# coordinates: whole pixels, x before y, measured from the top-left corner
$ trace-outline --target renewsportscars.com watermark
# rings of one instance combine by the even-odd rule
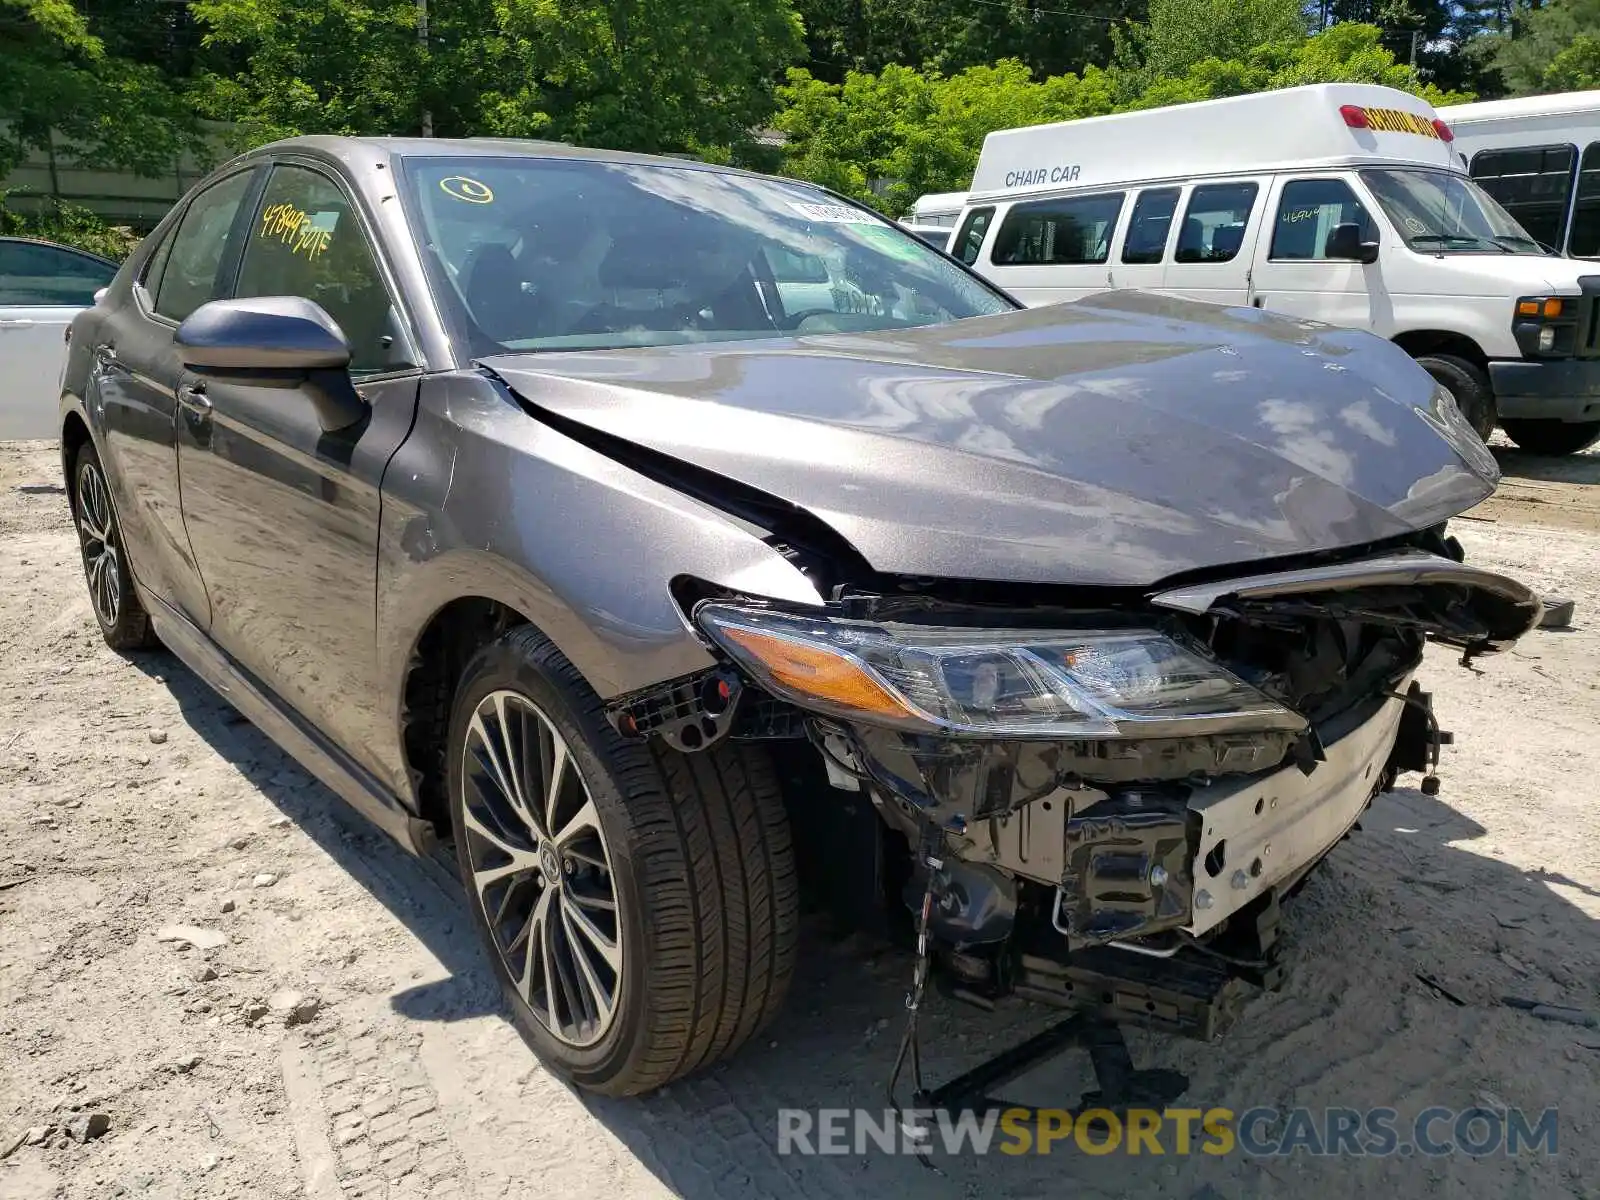
[[[1093,1155],[1223,1155],[1345,1157],[1557,1154],[1559,1114],[1555,1107],[1531,1115],[1519,1109],[1429,1107],[1407,1121],[1393,1108],[1253,1108],[1239,1112],[1226,1108],[1130,1109],[1120,1115],[1105,1109],[1090,1109],[1076,1115],[1067,1110],[1018,1108],[986,1111],[827,1109],[778,1109],[777,1150],[780,1155],[932,1154],[1049,1154],[1055,1151]]]

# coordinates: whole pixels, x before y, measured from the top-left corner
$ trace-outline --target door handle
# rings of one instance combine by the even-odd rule
[[[204,418],[209,417],[213,409],[212,401],[205,395],[203,385],[183,385],[176,390],[176,398],[179,405],[197,417]]]
[[[0,329],[26,329],[34,327],[35,323],[32,319],[0,319]]]

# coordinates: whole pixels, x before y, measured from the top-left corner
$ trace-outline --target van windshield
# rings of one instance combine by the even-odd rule
[[[439,301],[472,356],[523,351],[620,349],[803,334],[850,333],[913,327],[1009,310],[1011,303],[905,229],[808,185],[701,168],[578,159],[504,156],[468,158],[414,157],[405,160],[406,200]]]
[[[1464,177],[1434,170],[1377,168],[1362,170],[1359,174],[1410,248],[1427,253],[1490,253],[1541,254],[1547,252],[1522,226],[1479,186]]]

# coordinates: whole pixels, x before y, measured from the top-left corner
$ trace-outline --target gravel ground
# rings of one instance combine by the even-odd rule
[[[1600,772],[1595,619],[1600,610],[1600,456],[1557,463],[1504,453],[1513,480],[1457,530],[1473,558],[1578,599],[1577,628],[1532,635],[1513,653],[1462,670],[1448,653],[1431,653],[1423,678],[1459,745],[1447,755],[1439,797],[1406,790],[1381,800],[1286,912],[1288,984],[1253,1000],[1223,1040],[1203,1045],[1136,1031],[1129,1039],[1141,1064],[1175,1066],[1192,1076],[1188,1102],[1202,1107],[1393,1106],[1405,1117],[1429,1106],[1561,1108],[1558,1157],[1331,1158],[1187,1155],[1092,1157],[1062,1145],[1050,1156],[939,1157],[937,1175],[905,1156],[780,1157],[775,1150],[779,1107],[882,1106],[910,960],[872,944],[808,935],[794,994],[774,1030],[729,1065],[639,1102],[580,1098],[541,1069],[506,1021],[449,878],[383,841],[165,654],[118,657],[103,646],[88,607],[53,445],[0,442],[0,1197],[248,1198],[609,1196],[1165,1196],[1217,1200],[1280,1196],[1600,1197],[1600,1030],[1541,1020],[1501,1002],[1507,993],[1594,1012],[1600,1005],[1600,828],[1592,782]],[[1045,1018],[1027,1008],[986,1017],[935,999],[926,1025],[931,1073],[966,1066]],[[1015,1086],[1020,1099],[1070,1105],[1090,1082],[1071,1055]]]

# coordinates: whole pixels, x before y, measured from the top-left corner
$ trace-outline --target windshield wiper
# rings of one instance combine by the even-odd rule
[[[1463,244],[1497,249],[1504,253],[1515,253],[1509,249],[1494,242],[1476,235],[1431,233],[1411,235],[1410,241],[1414,245],[1421,243],[1436,243],[1443,246]]]
[[[1513,235],[1495,235],[1492,239],[1496,245],[1506,249],[1508,253],[1518,253],[1520,250],[1512,247],[1526,247],[1537,253],[1550,253],[1550,250],[1534,239],[1521,237]]]

